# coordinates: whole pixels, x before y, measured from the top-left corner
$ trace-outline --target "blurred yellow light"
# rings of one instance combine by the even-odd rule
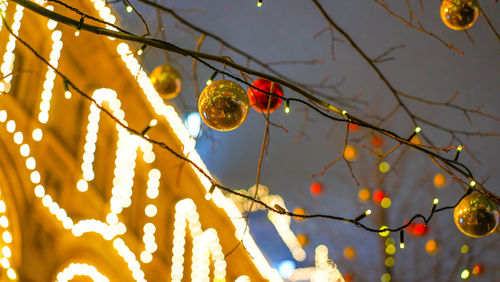
[[[388,230],[380,232],[379,231],[379,235],[382,237],[387,237],[390,233],[390,231]],[[380,230],[389,228],[386,226],[381,226],[379,229]]]
[[[384,197],[381,202],[381,206],[384,208],[389,208],[391,205],[391,199],[388,197]]]
[[[395,242],[393,238],[392,237],[388,237],[385,242],[386,247],[388,245],[394,244]]]
[[[467,245],[463,245],[461,248],[461,253],[464,254],[468,253],[469,249],[469,246]]]
[[[391,256],[390,256],[386,258],[385,261],[385,265],[388,267],[393,267],[395,263],[395,261],[393,257]]]
[[[390,168],[390,164],[384,161],[379,164],[379,171],[383,173],[385,173],[389,172]]]
[[[396,249],[395,245],[391,245],[393,244],[389,245],[386,247],[386,251],[385,249],[386,254],[391,255],[395,254],[396,250]]]
[[[388,273],[384,273],[381,277],[381,282],[390,282],[391,280],[391,275]]]
[[[461,273],[461,275],[460,275],[462,279],[467,279],[469,277],[470,273],[468,269],[464,269]]]

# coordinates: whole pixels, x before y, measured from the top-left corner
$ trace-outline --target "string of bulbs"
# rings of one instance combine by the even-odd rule
[[[342,221],[351,223],[358,227],[371,232],[400,232],[400,247],[404,249],[404,233],[403,229],[407,227],[415,220],[419,218],[427,225],[435,213],[454,208],[459,204],[462,199],[473,192],[476,182],[471,180],[469,187],[462,197],[452,206],[447,206],[437,209],[438,199],[434,200],[430,214],[426,217],[421,214],[414,215],[407,223],[396,228],[389,228],[389,227],[378,229],[371,228],[361,223],[362,219],[371,214],[371,210],[367,210],[361,214],[354,218],[348,218],[331,215],[319,214],[311,214],[307,215],[295,214],[286,210],[282,207],[276,204],[273,206],[268,205],[258,199],[252,197],[238,192],[219,184],[193,162],[175,151],[162,142],[150,139],[145,133],[157,123],[152,121],[144,130],[140,132],[129,127],[121,122],[108,111],[97,103],[93,98],[79,89],[63,74],[58,69],[54,67],[23,40],[13,33],[2,16],[2,19],[6,27],[12,35],[31,51],[41,60],[55,71],[63,80],[65,84],[96,105],[102,111],[110,117],[121,126],[133,134],[140,136],[146,140],[163,148],[166,149],[181,159],[188,162],[194,166],[212,182],[212,186],[207,194],[207,200],[216,188],[239,196],[255,202],[274,212],[285,215],[303,218],[323,218]],[[438,158],[465,176],[470,179],[474,179],[469,169],[464,165],[458,162],[458,158],[463,146],[458,146],[456,154],[453,160],[444,158],[434,153],[413,144],[408,141],[419,132],[421,128],[417,127],[409,138],[402,138],[392,132],[372,125],[352,116],[348,115],[346,111],[339,112],[343,118],[338,118],[331,115],[312,104],[304,100],[295,98],[287,98],[257,89],[242,79],[223,70],[218,69],[196,55],[174,45],[170,43],[158,40],[153,40],[153,42],[158,42],[172,47],[180,53],[191,57],[197,60],[214,71],[208,82],[213,81],[218,73],[226,75],[240,82],[265,93],[270,96],[285,100],[285,111],[290,112],[289,102],[292,101],[304,104],[310,107],[320,114],[335,121],[353,123],[382,133],[400,142],[414,147],[419,150]],[[99,28],[84,24],[82,19],[78,22],[58,14],[54,13],[28,1],[22,0],[12,0],[29,9],[59,22],[75,26],[79,29],[83,29],[100,34],[117,37],[115,33],[109,31],[100,33],[93,30]],[[463,170],[456,167],[456,164],[464,169]],[[143,46],[151,45],[146,42]]]

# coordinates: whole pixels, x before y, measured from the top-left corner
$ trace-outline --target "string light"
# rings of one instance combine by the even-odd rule
[[[214,71],[210,77],[207,81],[206,84],[207,86],[211,84],[216,77],[218,73],[218,71]]]
[[[78,37],[80,35],[81,27],[84,21],[85,17],[86,16],[82,16],[80,19],[80,20],[76,28],[76,30],[74,34],[75,37]]]
[[[289,99],[285,99],[284,108],[284,110],[286,114],[290,113],[290,103]]]
[[[205,196],[206,201],[207,200],[211,200],[212,199],[212,195],[216,187],[216,185],[217,184],[213,183],[210,188],[210,189]]]
[[[140,134],[143,135],[145,135],[149,129],[150,129],[155,126],[157,125],[157,121],[156,119],[152,119],[148,125],[142,130]]]
[[[402,229],[399,234],[400,246],[401,249],[404,249],[405,246],[404,241],[404,230]]]
[[[407,139],[408,141],[410,140],[417,134],[421,131],[421,128],[420,127],[416,127],[414,131]]]
[[[43,84],[43,90],[41,94],[40,104],[39,107],[40,111],[38,115],[38,119],[40,123],[45,124],[49,121],[49,112],[51,100],[53,95],[52,93],[56,76],[55,71],[51,67],[47,66],[47,72],[46,70],[45,80]],[[63,44],[61,40],[62,36],[62,32],[59,30],[55,30],[51,33],[52,45],[49,63],[53,66],[57,68]],[[57,27],[57,22],[48,25],[49,30],[53,30]],[[37,135],[37,138],[33,135],[34,139],[41,139]],[[48,7],[51,11],[54,8],[50,6]],[[67,87],[67,81],[63,86]]]
[[[456,153],[454,159],[455,163],[458,159],[461,151],[462,151],[463,147],[462,145],[458,145],[456,151]]]
[[[10,34],[9,39],[6,46],[6,51],[3,57],[4,61],[0,67],[0,70],[2,74],[2,78],[0,81],[0,96],[2,92],[6,93],[10,92],[11,86],[12,75],[9,75],[12,73],[15,59],[14,50],[16,46],[16,37]],[[11,27],[13,34],[17,36],[21,26],[21,22],[23,17],[23,13],[24,7],[20,5],[16,5],[16,11],[14,15],[14,21]],[[5,4],[0,7],[3,15],[7,8],[6,0],[1,2]]]
[[[131,13],[133,11],[133,7],[131,5],[127,5],[126,8],[127,13]]]
[[[435,211],[439,202],[439,199],[437,198],[436,197],[433,201],[433,205],[432,208],[431,213],[432,215]]]
[[[137,52],[137,55],[141,56],[144,52],[145,48],[146,50],[147,45],[144,44],[144,46],[143,44]]]
[[[57,274],[57,278],[56,282],[64,282],[72,280],[76,275],[85,276],[89,277],[94,281],[107,282],[111,281],[107,277],[100,273],[94,266],[84,263],[70,263],[67,267]]]
[[[286,214],[287,212],[284,208],[277,204],[273,204],[275,205],[271,205],[278,211],[278,213],[282,214]]]
[[[65,92],[64,91],[65,97],[66,99],[70,99],[72,96],[72,95],[69,89],[68,82],[65,78],[63,81],[63,85]]]
[[[262,5],[262,0],[258,0],[257,5],[257,7],[261,7]]]
[[[354,220],[354,222],[357,222],[369,215],[370,215],[372,211],[369,209],[367,210],[361,214],[357,216]]]
[[[468,269],[464,269],[461,273],[460,275],[461,279],[465,279],[464,280],[468,278],[469,278],[470,273]]]

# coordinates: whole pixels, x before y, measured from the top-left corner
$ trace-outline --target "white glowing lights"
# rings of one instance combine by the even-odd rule
[[[175,207],[174,235],[173,240],[172,256],[171,277],[172,281],[182,281],[184,268],[183,266],[184,260],[184,251],[186,232],[186,227],[189,226],[190,232],[193,239],[193,244],[191,274],[191,281],[205,281],[210,275],[210,253],[214,264],[214,277],[217,279],[225,279],[226,271],[226,264],[219,241],[216,230],[211,228],[203,232],[199,220],[199,215],[196,210],[196,206],[191,199],[185,199],[178,202]]]
[[[16,38],[11,33],[9,36],[9,40],[6,46],[6,51],[3,58],[4,60],[0,67],[1,77],[4,79],[0,79],[0,96],[3,92],[8,93],[11,87],[12,73],[14,65],[15,57],[14,51],[16,44]],[[24,7],[20,5],[16,5],[16,11],[14,15],[14,22],[11,27],[13,34],[18,35],[19,30],[21,26],[21,21],[23,17],[23,13]],[[2,14],[4,14],[7,7],[6,1],[2,1],[2,3],[6,3],[0,5],[0,9]]]
[[[105,282],[109,282],[109,279],[98,271],[94,266],[84,263],[71,263],[62,271],[57,274],[57,282],[66,282],[71,280],[77,275],[90,277],[94,281]]]
[[[46,70],[45,80],[43,84],[43,90],[41,94],[41,101],[39,107],[40,111],[38,115],[38,119],[40,123],[45,124],[49,121],[49,115],[50,103],[52,96],[52,92],[54,85],[54,81],[56,77],[55,71],[49,66],[47,66],[47,72]],[[52,42],[52,46],[49,63],[54,67],[57,68],[63,44],[61,40],[62,36],[62,32],[59,30],[54,30],[51,35]],[[53,30],[57,26],[57,22],[49,20],[48,25],[49,30]],[[36,141],[37,137],[36,139],[33,132],[33,137]],[[50,6],[49,9],[54,10]]]
[[[136,258],[135,254],[129,249],[121,238],[117,238],[113,240],[113,244],[114,248],[118,251],[118,253],[124,260],[128,265],[129,269],[132,273],[132,277],[137,281],[147,281],[144,279],[145,273],[140,269],[140,265]]]
[[[11,246],[13,239],[11,232],[9,228],[9,220],[6,214],[7,212],[7,206],[5,202],[1,196],[2,193],[0,192],[0,226],[1,238],[0,245],[3,246],[1,250],[1,254],[0,265],[6,272],[9,279],[14,280],[17,276],[16,271],[12,267],[11,259],[12,255]]]

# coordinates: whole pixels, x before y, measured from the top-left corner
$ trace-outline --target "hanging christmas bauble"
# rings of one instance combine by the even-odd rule
[[[243,88],[235,82],[227,80],[218,80],[205,87],[199,98],[198,107],[199,112],[204,122],[213,129],[221,131],[229,131],[234,129],[241,125],[245,120],[248,114],[249,104],[248,98]]]
[[[256,111],[260,112],[267,113],[269,108],[269,112],[272,112],[278,108],[282,104],[282,99],[275,97],[273,97],[261,91],[267,92],[283,97],[283,91],[280,85],[276,83],[270,81],[266,79],[256,79],[252,84],[252,86],[263,91],[257,90],[251,87],[248,88],[248,97],[251,105]]]
[[[323,185],[319,182],[313,182],[310,187],[310,190],[311,194],[316,196],[317,195],[321,194],[323,190]]]
[[[170,99],[174,98],[178,95],[181,90],[182,84],[180,73],[173,67],[169,65],[162,65],[157,67],[152,71],[150,75],[150,79],[153,85],[162,98],[166,99]]]
[[[471,27],[477,21],[479,14],[479,10],[477,0],[443,0],[441,6],[440,10],[441,18],[445,25],[454,30],[464,30]]]
[[[478,192],[474,192],[462,199],[463,200],[454,208],[454,220],[459,230],[463,232],[466,235],[472,237],[483,237],[492,233],[498,225],[499,219],[499,213],[497,205],[491,201],[484,195]]]

